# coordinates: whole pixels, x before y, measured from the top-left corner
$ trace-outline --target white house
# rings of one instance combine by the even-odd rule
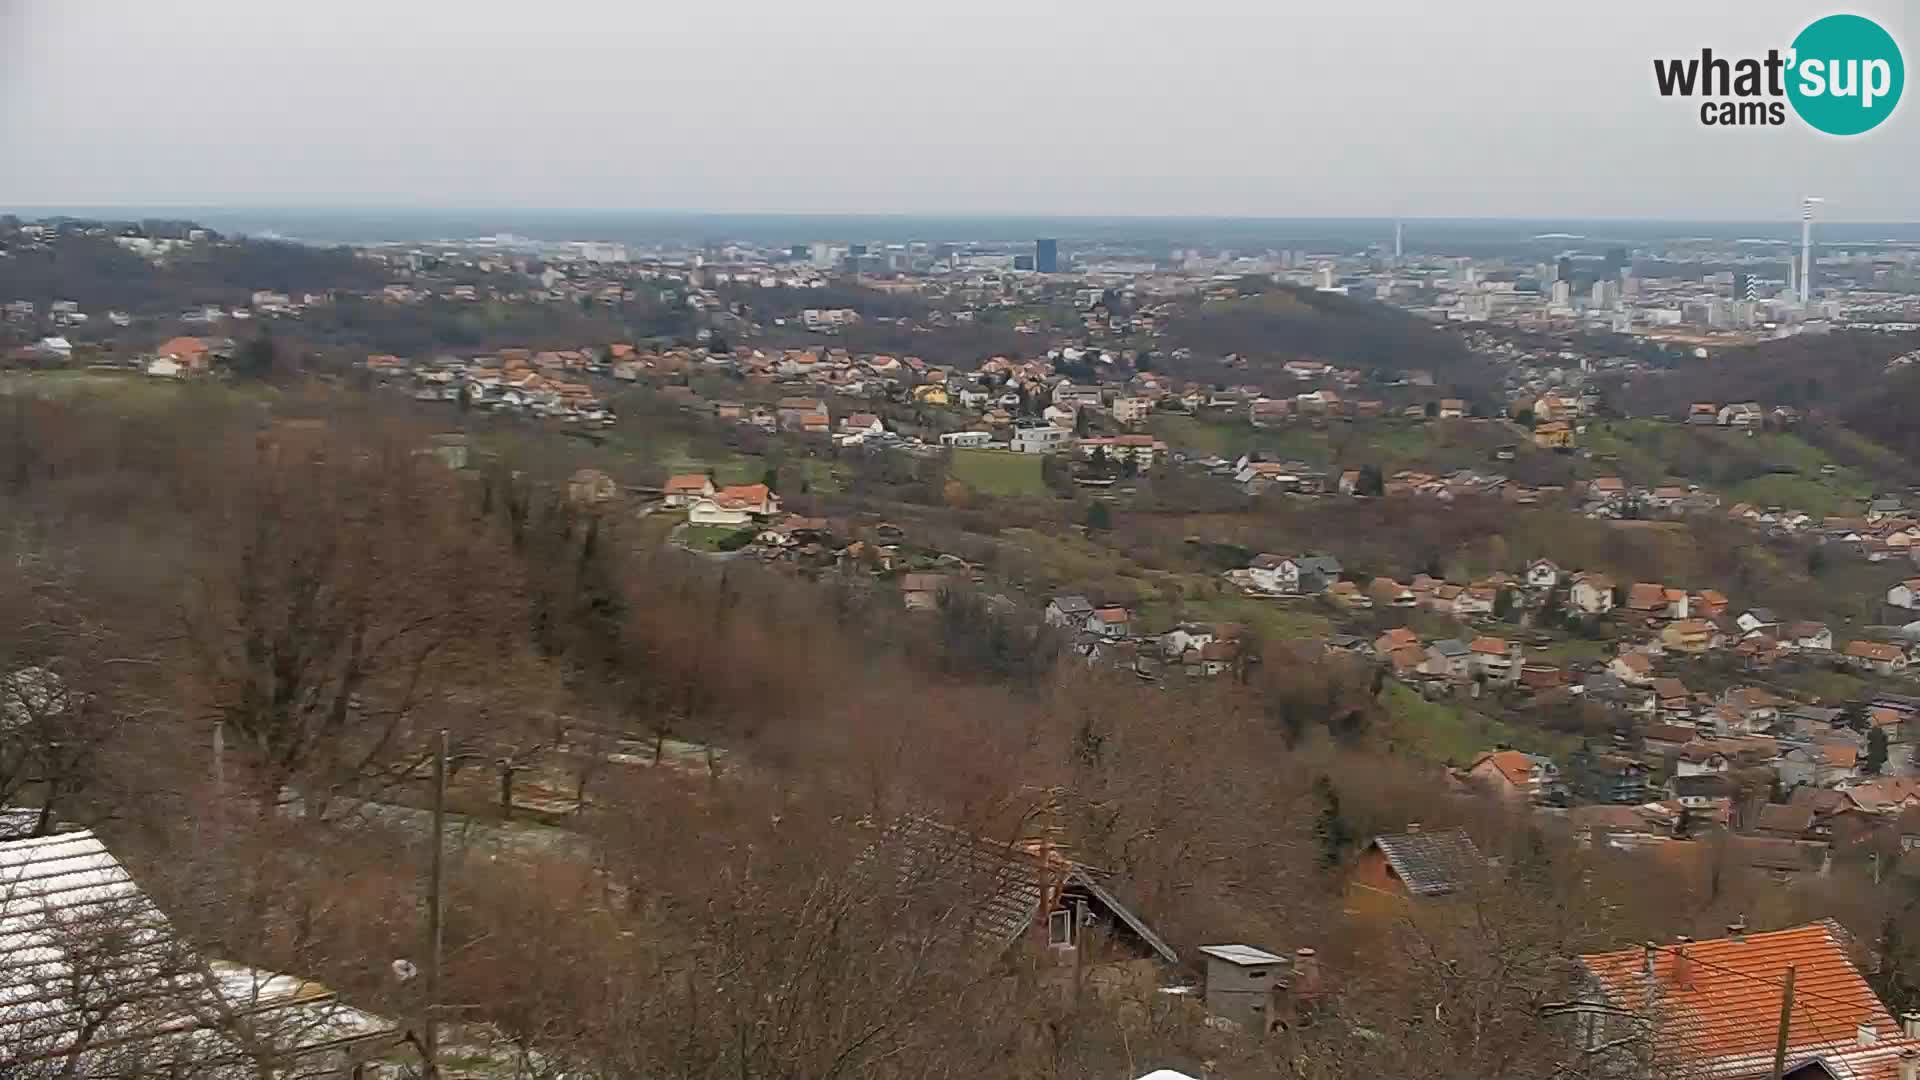
[[[664,489],[663,504],[668,507],[687,507],[697,500],[703,498],[711,498],[717,490],[707,474],[682,474],[669,477]]]
[[[743,527],[752,523],[753,515],[743,507],[729,503],[723,503],[716,498],[703,497],[694,500],[689,506],[688,519],[689,523],[696,526],[727,527]]]
[[[750,524],[757,517],[771,516],[779,511],[779,498],[762,484],[723,487],[709,495],[696,498],[690,503],[688,519],[691,524],[704,526],[741,527]]]
[[[1612,610],[1614,606],[1614,583],[1610,578],[1598,574],[1580,573],[1574,577],[1569,599],[1573,607],[1588,614],[1603,614]]]
[[[1909,610],[1920,608],[1920,578],[1910,578],[1900,582],[1888,590],[1885,601],[1889,605]]]
[[[1285,595],[1299,594],[1300,588],[1300,566],[1292,559],[1281,555],[1263,554],[1256,557],[1250,565],[1249,572],[1255,587],[1264,592]]]
[[[855,413],[842,418],[840,425],[841,434],[868,436],[885,434],[886,430],[884,423],[875,415],[868,413]]]
[[[1525,574],[1525,582],[1528,589],[1541,590],[1551,589],[1557,586],[1561,575],[1561,570],[1554,562],[1544,558],[1535,560],[1528,565]]]
[[[956,448],[980,448],[988,446],[992,440],[992,433],[985,431],[959,431],[940,434],[940,442],[946,446]]]
[[[1071,436],[1070,430],[1049,425],[1045,426],[1016,428],[1011,436],[1010,447],[1013,452],[1042,454],[1057,452],[1066,446]]]
[[[151,376],[167,378],[180,378],[183,374],[184,370],[183,366],[173,359],[166,357],[157,357],[146,366],[146,373]]]

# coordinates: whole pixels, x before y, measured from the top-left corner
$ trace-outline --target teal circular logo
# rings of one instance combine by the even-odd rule
[[[1885,120],[1896,108],[1904,85],[1904,65],[1898,45],[1887,31],[1870,19],[1850,13],[1823,17],[1804,28],[1794,40],[1787,96],[1798,115],[1816,130],[1833,135],[1854,135],[1869,131]]]

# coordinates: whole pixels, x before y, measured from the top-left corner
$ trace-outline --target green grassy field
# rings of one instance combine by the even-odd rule
[[[709,552],[731,550],[739,546],[738,542],[743,535],[750,538],[755,530],[751,527],[743,529],[719,526],[699,526],[689,525],[681,535],[681,542],[690,550]]]
[[[952,455],[951,472],[954,479],[982,494],[1007,497],[1030,496],[1044,496],[1047,492],[1042,476],[1040,455],[981,449],[956,449]]]
[[[1875,488],[1872,479],[1859,470],[1841,466],[1824,449],[1790,432],[1762,432],[1749,436],[1742,432],[1714,427],[1698,427],[1647,420],[1606,421],[1591,425],[1581,444],[1594,454],[1611,460],[1597,461],[1583,471],[1590,475],[1618,474],[1632,481],[1650,484],[1677,478],[1718,490],[1729,503],[1742,502],[1798,509],[1819,516],[1854,513]],[[1789,468],[1793,472],[1761,472],[1771,468]],[[1836,467],[1831,475],[1821,472],[1827,465]]]
[[[1392,740],[1397,746],[1435,761],[1464,766],[1478,754],[1502,743],[1532,752],[1555,755],[1566,753],[1578,740],[1541,729],[1507,724],[1474,710],[1466,704],[1454,701],[1429,701],[1405,684],[1389,681],[1384,698],[1393,723]]]
[[[273,388],[261,383],[237,383],[214,380],[183,381],[150,377],[142,373],[77,369],[58,369],[42,371],[0,373],[0,395],[23,394],[50,398],[83,396],[101,398],[135,409],[168,408],[192,395],[235,396],[263,399],[273,396]]]

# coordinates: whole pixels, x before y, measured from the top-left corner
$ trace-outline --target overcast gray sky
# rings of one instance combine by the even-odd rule
[[[1879,131],[1850,139],[1823,138],[1800,126],[1718,130],[1701,127],[1695,105],[1656,97],[1650,66],[1655,56],[1782,49],[1808,20],[1835,9],[1874,16],[1913,52],[1901,1],[1855,0],[1842,10],[1794,2],[1386,0],[1137,3],[732,0],[713,4],[635,0],[338,0],[318,5],[259,0],[0,0],[0,209],[53,205],[415,206],[999,213],[1775,218],[1792,213],[1802,192],[1827,195],[1833,219],[1919,219],[1920,103],[1909,99]]]

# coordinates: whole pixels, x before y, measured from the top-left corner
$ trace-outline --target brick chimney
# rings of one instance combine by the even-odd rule
[[[1412,822],[1405,825],[1404,832],[1408,834],[1416,834],[1420,832],[1421,826],[1419,822]]]
[[[1674,958],[1671,978],[1675,987],[1684,990],[1693,990],[1693,961],[1686,951],[1692,942],[1692,938],[1683,936],[1679,938],[1673,950]]]
[[[1860,1022],[1856,1028],[1856,1046],[1870,1046],[1875,1044],[1879,1041],[1878,1034],[1872,1024],[1868,1022]]]
[[[1906,1038],[1920,1039],[1920,1012],[1909,1011],[1902,1014],[1900,1018],[1903,1034]]]
[[[1322,974],[1316,950],[1309,947],[1302,947],[1295,950],[1290,988],[1295,998],[1308,999],[1318,996],[1322,986]]]
[[[1900,1051],[1898,1063],[1898,1080],[1920,1080],[1920,1052],[1912,1048],[1907,1048]]]

